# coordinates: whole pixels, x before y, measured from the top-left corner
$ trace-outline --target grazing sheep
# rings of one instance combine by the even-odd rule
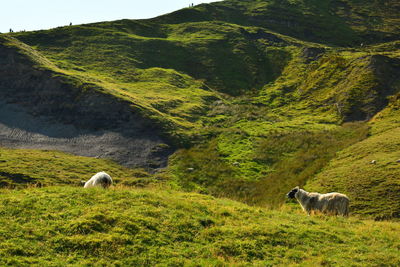
[[[93,176],[84,184],[84,188],[96,187],[100,187],[106,188],[110,187],[113,182],[111,176],[104,172],[99,172]]]
[[[373,160],[369,163],[372,164],[376,164],[378,162],[375,160]]]
[[[311,193],[301,189],[297,186],[286,195],[290,198],[296,198],[304,210],[309,216],[312,212],[317,211],[331,215],[335,215],[348,216],[349,210],[349,200],[347,196],[343,194],[333,192],[333,193],[322,194],[318,193]]]

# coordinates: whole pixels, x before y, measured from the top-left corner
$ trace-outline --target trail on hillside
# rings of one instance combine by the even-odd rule
[[[111,159],[125,166],[132,167],[148,167],[165,166],[167,160],[161,155],[157,156],[157,147],[161,142],[154,138],[147,136],[127,136],[119,132],[100,130],[96,131],[92,130],[77,129],[74,125],[68,125],[53,121],[50,117],[36,117],[30,114],[21,107],[13,104],[9,104],[0,101],[0,146],[11,148],[50,150],[57,150],[81,156],[104,158]],[[151,159],[154,166],[149,166],[149,159]]]

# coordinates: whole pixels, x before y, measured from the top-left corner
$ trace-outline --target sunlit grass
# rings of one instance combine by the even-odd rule
[[[279,207],[283,199],[271,200],[271,196],[280,195],[291,186],[302,185],[315,176],[320,179],[325,171],[342,167],[348,171],[353,171],[354,163],[351,157],[337,165],[328,165],[338,152],[372,135],[365,140],[371,149],[380,149],[381,145],[375,135],[393,129],[398,117],[396,94],[399,90],[398,73],[399,43],[392,38],[398,33],[395,1],[384,7],[373,1],[362,2],[346,0],[341,1],[355,12],[346,12],[337,2],[301,1],[225,1],[210,5],[202,5],[150,20],[124,20],[58,28],[46,31],[9,34],[0,38],[2,44],[11,47],[28,57],[31,66],[39,70],[52,71],[53,76],[85,92],[91,90],[127,101],[135,112],[161,129],[162,134],[176,148],[185,148],[170,158],[169,167],[165,172],[171,184],[179,188],[235,198],[255,204],[266,203]],[[348,130],[342,124],[347,121],[370,120],[374,115],[369,133],[361,122],[360,128]],[[381,216],[381,212],[358,205],[360,213]],[[396,175],[396,171],[384,169],[375,174],[379,176]],[[339,189],[355,196],[352,189],[344,186]],[[330,183],[317,188],[322,191],[331,190]],[[388,181],[381,190],[390,190],[391,185]],[[374,45],[384,39],[391,42]],[[53,178],[66,180],[62,175]],[[285,20],[289,14],[293,21]],[[383,135],[392,140],[388,132]],[[289,150],[287,143],[294,144]]]
[[[355,218],[350,219],[318,216],[308,217],[298,211],[298,207],[275,211],[251,207],[225,199],[216,199],[209,196],[168,191],[119,188],[109,190],[76,188],[65,186],[37,189],[33,188],[19,191],[1,190],[0,199],[0,233],[0,264],[25,265],[31,264],[46,265],[84,264],[121,265],[249,265],[257,266],[275,265],[319,264],[344,266],[387,265],[398,265],[400,261],[398,253],[400,236],[399,223],[365,221]]]
[[[140,169],[130,169],[108,160],[77,156],[55,151],[28,150],[24,149],[8,149],[0,147],[0,185],[3,187],[23,187],[32,185],[37,186],[43,186],[65,184],[81,186],[81,181],[86,181],[97,172],[105,171],[111,175],[116,183],[127,184],[135,184],[150,183],[154,181],[150,174]]]

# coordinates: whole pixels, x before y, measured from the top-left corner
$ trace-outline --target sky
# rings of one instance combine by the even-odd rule
[[[124,19],[138,19],[149,18],[168,13],[188,6],[192,3],[196,5],[202,3],[216,2],[218,0],[0,0],[1,15],[0,18],[0,33],[8,32],[10,28],[15,32],[23,30],[28,31],[46,29],[67,25],[71,22],[75,25],[86,23]]]

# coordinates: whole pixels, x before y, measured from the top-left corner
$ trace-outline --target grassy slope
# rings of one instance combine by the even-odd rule
[[[388,48],[383,51],[348,50],[342,51],[333,49],[322,54],[319,59],[309,62],[303,55],[304,50],[295,55],[276,81],[265,86],[252,98],[236,100],[230,109],[226,103],[213,108],[218,120],[212,120],[210,131],[220,131],[219,135],[208,145],[202,144],[191,149],[177,153],[171,162],[175,172],[185,187],[215,194],[233,197],[253,203],[275,206],[283,203],[285,193],[292,187],[305,184],[307,180],[318,174],[331,159],[335,158],[336,152],[364,139],[370,134],[375,134],[375,128],[368,129],[369,124],[359,123],[339,126],[342,121],[367,120],[387,105],[387,97],[398,92],[400,88],[397,77],[400,73],[397,48]],[[375,216],[388,217],[385,211],[374,209]],[[380,194],[371,199],[371,203],[383,202]],[[382,191],[390,190],[390,181],[382,185]],[[367,213],[367,207],[358,206],[359,213]],[[318,188],[322,193],[332,189],[327,186]],[[347,168],[351,169],[351,162],[343,161]],[[392,123],[386,119],[381,120],[386,126]],[[391,115],[391,121],[395,120],[398,115]],[[387,170],[395,178],[394,170]],[[387,207],[398,201],[398,196]],[[392,217],[399,217],[395,211]],[[375,139],[367,139],[373,143]],[[380,176],[386,176],[383,171]],[[194,171],[187,170],[194,167]]]
[[[209,88],[217,89],[222,92],[237,95],[248,89],[260,87],[278,76],[283,66],[272,61],[275,54],[287,54],[284,50],[278,49],[265,53],[262,46],[248,38],[246,34],[254,30],[225,23],[205,22],[196,24],[170,25],[154,25],[149,22],[123,20],[111,23],[97,24],[59,28],[47,31],[15,34],[13,36],[34,47],[55,65],[68,74],[101,87],[105,92],[125,98],[146,110],[150,118],[159,119],[170,136],[182,134],[182,138],[195,136],[202,126],[201,116],[204,115],[210,101],[218,98],[219,94]],[[143,28],[149,31],[146,27],[151,27],[151,30],[164,32],[165,36],[148,36]]]
[[[231,265],[273,266],[305,265],[314,264],[344,266],[388,265],[395,266],[400,264],[398,251],[400,247],[399,223],[363,221],[356,219],[313,217],[307,217],[302,214],[277,211],[268,211],[227,200],[213,198],[209,196],[168,191],[118,189],[114,190],[86,190],[70,187],[48,187],[48,188],[14,191],[2,190],[0,196],[0,264],[24,266],[32,264],[45,265],[146,265],[202,266]]]
[[[398,124],[400,116],[399,109],[399,93],[398,89],[392,95],[388,97],[388,105],[371,119],[368,124],[370,128],[370,137],[343,150],[337,156],[323,171],[307,183],[307,189],[317,191],[339,191],[347,193],[352,199],[351,205],[354,214],[368,215],[378,219],[398,218],[400,215],[400,207],[398,204],[400,199],[399,164],[397,161],[400,157],[398,152],[400,144],[400,135]],[[398,59],[400,55],[396,42],[371,48],[371,50],[378,51],[385,51],[385,54]],[[388,79],[392,84],[392,88],[400,88],[400,82],[396,73],[391,79],[389,74]],[[370,164],[371,160],[377,160],[377,165]],[[399,65],[397,65],[397,74],[399,70]]]
[[[293,49],[282,49],[283,45],[288,47],[287,39],[274,36],[268,40],[269,31],[252,26],[260,26],[310,41],[331,41],[330,37],[335,36],[336,41],[351,42],[355,31],[367,35],[373,32],[377,34],[393,36],[397,35],[396,18],[398,4],[390,3],[390,7],[370,1],[361,5],[357,1],[321,2],[308,0],[284,2],[278,1],[226,1],[209,5],[202,5],[150,20],[135,21],[127,20],[53,29],[49,31],[14,34],[17,38],[34,47],[62,70],[84,81],[96,84],[108,92],[128,99],[149,112],[148,116],[160,120],[170,135],[192,137],[202,126],[201,117],[206,109],[210,99],[215,99],[217,95],[209,91],[202,82],[192,78],[203,80],[213,89],[235,95],[242,93],[248,89],[259,88],[278,77]],[[320,25],[316,33],[306,33],[304,28],[316,28],[308,25]],[[342,12],[344,7],[350,7],[351,13]],[[289,13],[293,15],[281,17],[280,13]],[[374,21],[366,20],[373,15]],[[268,39],[259,42],[253,39]],[[295,32],[286,32],[292,28]],[[244,27],[232,23],[248,26]],[[292,17],[289,22],[287,17]]]
[[[363,141],[351,146],[340,152],[336,158],[319,174],[307,184],[307,189],[318,191],[339,191],[348,194],[351,199],[351,209],[354,214],[360,214],[371,215],[378,219],[385,219],[395,217],[399,218],[400,212],[399,198],[400,186],[399,176],[400,172],[399,163],[395,162],[400,158],[399,148],[400,144],[400,129],[396,128],[380,134],[374,135]],[[377,160],[376,165],[369,163],[373,160]]]
[[[187,75],[181,74],[171,69],[151,68],[145,72],[140,71],[122,74],[124,70],[121,62],[121,68],[111,67],[119,62],[116,54],[109,55],[109,61],[102,58],[101,53],[109,53],[107,46],[94,48],[89,49],[87,45],[77,42],[88,50],[91,55],[86,55],[82,52],[76,50],[74,57],[82,58],[87,60],[95,66],[95,63],[104,64],[102,72],[92,71],[86,71],[83,64],[75,64],[73,59],[60,58],[56,60],[47,54],[24,44],[15,39],[8,37],[3,37],[4,45],[9,46],[28,57],[33,63],[36,68],[53,71],[54,76],[64,77],[64,81],[84,90],[95,90],[103,94],[111,95],[132,103],[132,108],[139,112],[144,116],[158,124],[171,139],[179,143],[192,134],[191,130],[197,125],[198,116],[204,112],[205,104],[211,99],[216,98],[216,94],[211,92],[201,82],[195,80]],[[54,34],[50,30],[49,37]],[[139,82],[132,83],[132,79]],[[39,41],[42,36],[38,34]],[[117,81],[110,77],[116,77]],[[47,39],[48,44],[52,43]],[[184,135],[179,138],[179,134]]]
[[[160,123],[168,135],[184,143],[200,136],[191,148],[178,151],[171,159],[167,173],[150,176],[142,171],[123,168],[109,161],[73,156],[58,152],[0,149],[0,184],[13,187],[26,183],[65,186],[12,190],[0,189],[0,265],[7,265],[151,265],[283,265],[336,265],[341,266],[400,265],[399,222],[375,222],[353,218],[305,217],[297,205],[285,205],[282,210],[267,210],[209,196],[156,189],[138,190],[118,185],[160,185],[161,180],[180,189],[226,196],[259,205],[278,206],[284,203],[284,193],[293,186],[306,184],[306,188],[323,192],[334,190],[345,192],[351,197],[352,215],[367,215],[377,219],[399,218],[398,147],[400,143],[399,121],[398,74],[399,42],[393,42],[357,49],[334,48],[327,45],[355,45],[393,38],[398,33],[397,1],[389,1],[390,6],[374,6],[380,1],[292,1],[286,12],[296,21],[288,21],[282,14],[284,1],[244,1],[240,0],[201,6],[151,20],[141,21],[126,20],[54,29],[49,31],[13,34],[28,45],[8,37],[0,37],[0,43],[17,49],[32,60],[35,68],[48,70],[83,89],[87,87],[127,100],[145,116]],[[101,170],[109,172],[118,184],[114,190],[86,190],[71,186]],[[306,48],[324,49],[321,55],[307,57]],[[359,119],[368,119],[379,111],[370,123],[340,123]],[[278,34],[256,25],[302,39],[302,41]],[[329,9],[332,3],[343,3],[333,10]],[[354,12],[347,14],[346,2]],[[381,112],[389,97],[391,104]],[[376,165],[367,164],[372,159],[378,160]],[[325,45],[306,42],[317,40]]]
[[[278,1],[228,1],[186,9],[150,20],[135,21],[127,20],[59,28],[48,31],[14,34],[13,36],[35,48],[31,50],[62,73],[82,82],[92,84],[104,92],[129,100],[143,110],[144,116],[160,121],[167,133],[183,143],[200,136],[192,148],[179,151],[170,161],[170,178],[178,187],[235,198],[253,203],[275,205],[283,203],[283,198],[270,198],[276,195],[282,196],[292,186],[304,183],[319,172],[334,157],[336,152],[367,137],[367,129],[363,123],[340,127],[342,122],[368,119],[385,106],[387,96],[398,92],[398,42],[348,49],[331,47],[327,45],[353,45],[363,41],[367,43],[397,37],[397,15],[398,4],[380,5],[375,1],[344,1],[291,1],[291,5]],[[278,20],[284,10],[290,14],[294,21]],[[311,47],[322,54],[308,56],[305,51]],[[300,38],[302,41],[259,27],[267,27],[276,31]],[[314,32],[304,32],[305,28],[316,28]],[[321,44],[306,42],[318,39]],[[365,20],[373,14],[374,20]],[[344,12],[349,6],[352,12]]]
[[[400,5],[397,0],[376,1],[370,0],[361,1],[357,0],[326,0],[322,1],[312,0],[282,0],[278,1],[272,0],[230,0],[209,4],[204,4],[192,9],[178,10],[173,17],[168,15],[155,20],[170,23],[211,20],[225,21],[241,25],[248,25],[264,27],[303,40],[342,46],[358,46],[362,43],[378,43],[386,41],[397,40],[399,32],[399,19]]]
[[[86,181],[93,175],[98,172],[104,170],[112,176],[116,183],[136,185],[147,184],[153,181],[149,174],[144,171],[125,168],[113,162],[101,159],[75,156],[55,151],[21,150],[6,149],[0,147],[0,185],[3,187],[16,187],[28,184],[33,184],[46,186],[51,185],[72,184],[78,186],[82,180]]]
[[[341,191],[346,193],[351,197],[353,213],[373,216],[377,219],[398,218],[400,214],[399,195],[400,197],[400,183],[399,179],[400,171],[399,163],[400,155],[399,151],[400,143],[400,129],[398,126],[399,114],[399,102],[397,96],[393,96],[390,104],[370,121],[371,132],[371,136],[363,141],[351,146],[340,152],[336,158],[319,174],[313,179],[307,183],[307,187],[311,190],[322,190]],[[371,164],[371,160],[376,160],[377,164]]]

